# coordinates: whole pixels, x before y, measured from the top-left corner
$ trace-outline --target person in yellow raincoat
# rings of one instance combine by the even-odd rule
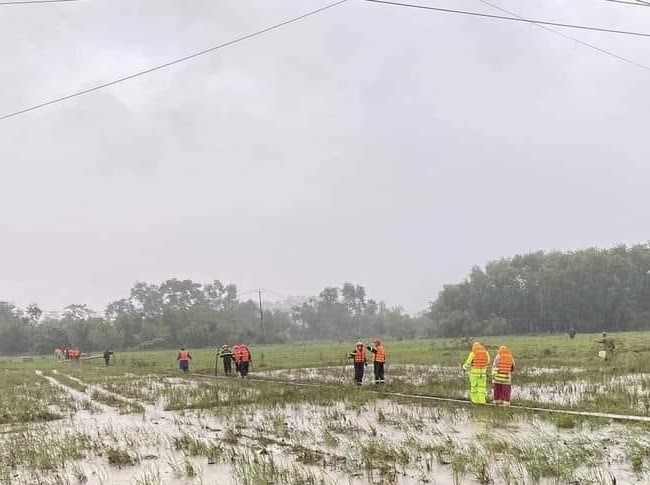
[[[472,403],[479,404],[485,404],[487,396],[487,378],[488,366],[490,362],[490,355],[481,343],[476,342],[472,345],[472,349],[463,365],[463,370],[469,370],[470,392],[470,398]]]

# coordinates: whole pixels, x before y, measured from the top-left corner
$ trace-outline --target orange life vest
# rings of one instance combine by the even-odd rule
[[[386,359],[386,354],[384,346],[381,344],[376,346],[374,356],[374,361],[380,363],[385,363]]]
[[[486,369],[488,364],[488,356],[487,352],[484,347],[480,347],[474,351],[474,357],[472,361],[471,367],[475,369]]]
[[[240,361],[245,363],[250,361],[250,352],[248,348],[244,346],[243,346],[239,349],[240,353]]]
[[[498,361],[496,361],[496,365],[493,370],[493,382],[501,384],[511,384],[512,374],[515,365],[514,360],[510,352],[502,352],[498,354]]]
[[[356,348],[354,352],[354,362],[357,363],[365,363],[366,361],[366,357],[365,350],[362,346],[361,348]]]
[[[178,360],[182,361],[186,361],[189,360],[189,352],[185,350],[183,350],[179,352]]]
[[[508,353],[502,353],[499,357],[499,361],[497,367],[498,372],[502,374],[508,374],[512,372],[514,361],[512,354]]]
[[[240,360],[240,347],[239,345],[235,345],[232,347],[233,357],[235,362],[239,362]]]

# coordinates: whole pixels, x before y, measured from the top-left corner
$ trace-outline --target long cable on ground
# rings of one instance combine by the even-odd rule
[[[493,20],[503,20],[543,25],[605,33],[642,37],[650,37],[650,33],[646,32],[631,31],[573,24],[549,21],[545,21],[511,16],[505,16],[489,14],[474,11],[460,10],[437,7],[392,1],[388,0],[363,0],[370,3],[390,5],[438,12],[485,18]]]
[[[536,23],[533,23],[535,26],[572,41],[603,54],[645,70],[650,71],[650,66],[643,64],[610,51],[564,33],[547,26]],[[514,12],[501,7],[486,0],[477,0],[482,3],[502,12],[523,19],[524,17]]]
[[[568,409],[550,408],[521,405],[514,404],[503,409],[527,411],[538,413],[565,414],[569,415],[609,419],[616,421],[650,422],[650,416],[645,416],[573,410]],[[463,405],[466,406],[477,406],[467,399],[449,397],[378,390],[365,388],[364,390],[367,392],[387,397],[398,397],[410,399]],[[252,377],[247,377],[245,381],[274,383],[293,386],[332,389],[339,389],[342,387],[329,384],[302,382],[272,378]],[[222,380],[232,380],[237,377],[215,376],[208,374],[194,373],[190,376]],[[478,407],[484,407],[487,405],[478,405]]]
[[[121,83],[152,73],[189,60],[193,59],[262,35],[300,21],[340,5],[349,0],[339,0],[335,2],[257,31],[200,51],[149,68],[82,90],[6,114],[0,115],[0,121],[20,115],[90,93]]]

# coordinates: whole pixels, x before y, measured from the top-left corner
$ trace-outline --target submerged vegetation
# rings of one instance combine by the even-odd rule
[[[457,365],[466,352],[465,345],[452,340],[387,342],[390,359],[385,386],[350,386],[351,370],[333,358],[348,347],[343,344],[306,345],[300,352],[294,347],[268,346],[254,349],[258,366],[249,380],[206,377],[214,354],[210,351],[193,351],[194,374],[178,374],[173,353],[147,352],[119,355],[116,365],[106,367],[94,360],[71,366],[37,358],[29,362],[2,360],[0,414],[5,427],[0,435],[0,484],[63,483],[113,484],[220,483],[236,485],[277,483],[300,484],[494,484],[541,485],[578,483],[607,485],[647,480],[650,469],[650,443],[645,436],[650,423],[619,424],[606,419],[559,413],[544,413],[421,399],[417,396],[444,396],[463,399],[467,393],[467,379]],[[596,347],[590,335],[557,342],[555,351],[566,356],[562,366],[539,366],[553,340],[529,338],[513,339],[508,344],[519,351],[513,403],[572,410],[594,410],[646,415],[650,376],[641,371],[627,372],[642,339],[632,334],[615,336],[623,344],[615,362],[607,364],[590,355]],[[299,369],[309,354],[331,365]],[[488,347],[498,340],[485,339]]]

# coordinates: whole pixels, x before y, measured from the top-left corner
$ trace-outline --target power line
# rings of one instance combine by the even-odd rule
[[[21,5],[45,4],[58,3],[67,3],[83,1],[84,0],[21,0],[15,1],[10,2],[4,1],[0,2],[0,6]]]
[[[650,71],[650,66],[638,62],[592,44],[551,28],[545,25],[534,23],[535,26],[548,31],[564,38],[572,41],[601,53],[645,70]],[[482,3],[500,11],[519,18],[524,18],[516,13],[501,7],[486,0],[477,0]]]
[[[650,33],[612,29],[574,24],[569,24],[557,22],[545,21],[509,16],[503,16],[471,11],[450,9],[444,8],[398,2],[387,0],[364,0],[367,2],[419,9],[477,17],[499,20],[505,20],[535,24],[591,31],[642,37],[650,37]]]
[[[650,7],[650,3],[645,2],[640,0],[636,2],[632,1],[620,0],[603,0],[608,2],[621,4],[645,7]]]
[[[262,35],[300,21],[340,5],[349,0],[339,0],[325,6],[260,30],[203,50],[160,64],[150,68],[130,74],[108,82],[47,101],[16,111],[2,115],[0,115],[0,121],[20,115],[90,93],[164,69],[169,67],[216,51]]]

